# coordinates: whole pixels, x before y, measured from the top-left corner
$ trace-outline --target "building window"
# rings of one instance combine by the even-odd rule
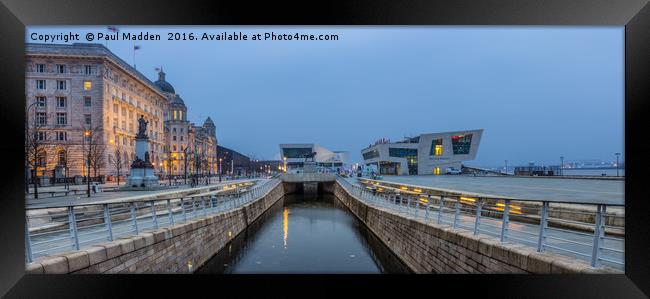
[[[304,159],[304,155],[312,153],[312,148],[284,148],[282,149],[283,153],[283,156],[289,158],[300,158]]]
[[[177,120],[177,112],[178,111],[174,110],[173,117],[174,120]]]
[[[91,125],[91,116],[90,114],[85,114],[84,116],[86,126],[87,125]]]
[[[46,88],[46,81],[44,80],[36,80],[36,88],[39,90],[45,90]]]
[[[56,107],[59,108],[65,108],[66,106],[66,101],[67,101],[66,97],[56,97]]]
[[[430,153],[430,155],[435,156],[442,156],[443,152],[443,139],[441,138],[436,138],[438,139],[433,139],[432,142]]]
[[[88,80],[86,80],[83,82],[83,86],[84,90],[91,90],[92,86],[92,82]]]
[[[183,120],[183,111],[179,111],[179,120]]]
[[[468,134],[464,135],[458,135],[452,136],[452,146],[454,155],[465,154],[469,154],[471,145],[472,135],[473,134]]]
[[[180,137],[180,141],[183,141],[184,140],[182,134]]]
[[[113,107],[113,111],[116,115],[119,111],[119,108],[117,104],[114,104]]]
[[[173,135],[172,138],[173,141],[176,141],[176,135]]]
[[[36,106],[40,108],[42,108],[46,107],[46,97],[42,96],[37,96],[36,99]]]
[[[55,136],[57,141],[66,141],[67,139],[67,132],[63,131],[58,131],[60,132],[55,132]]]
[[[45,65],[43,64],[36,64],[36,72],[40,73],[44,73],[45,71]]]
[[[176,128],[175,127],[171,130],[174,132],[176,132]]]
[[[57,124],[59,125],[63,125],[67,124],[67,114],[65,113],[57,113]]]
[[[85,96],[84,99],[84,106],[87,107],[91,107],[91,97],[89,97]]]
[[[40,151],[37,155],[36,162],[36,166],[39,167],[46,167],[46,160],[47,162],[46,156],[46,152],[44,151]]]
[[[377,151],[376,149],[365,153],[363,153],[363,156],[364,160],[368,160],[370,159],[377,158],[379,155],[378,149]]]
[[[57,90],[65,90],[67,89],[66,82],[65,80],[57,80]]]
[[[184,132],[184,128],[180,128],[180,132],[183,133]]]
[[[42,112],[37,112],[36,115],[36,123],[40,125],[46,125],[47,123],[47,117],[46,113]]]
[[[91,75],[92,73],[92,66],[90,65],[85,65],[84,68],[84,74],[87,75]]]
[[[57,73],[62,74],[66,73],[66,66],[64,65],[58,64],[57,67]]]
[[[176,145],[173,145],[172,148],[173,151],[175,152],[177,149]]]
[[[42,131],[38,131],[35,136],[38,141],[45,141],[46,139],[46,132]]]

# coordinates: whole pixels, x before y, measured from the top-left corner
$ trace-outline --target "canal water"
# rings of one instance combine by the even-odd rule
[[[408,268],[344,206],[331,194],[306,195],[302,194],[290,194],[281,199],[257,220],[194,273],[200,274],[281,273],[409,273]]]

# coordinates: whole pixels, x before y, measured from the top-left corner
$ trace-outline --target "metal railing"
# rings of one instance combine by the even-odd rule
[[[28,209],[26,215],[27,225],[25,231],[26,262],[30,263],[36,258],[69,251],[79,250],[92,245],[115,240],[119,238],[133,236],[143,232],[149,231],[238,208],[244,205],[264,196],[281,182],[277,179],[270,179],[256,186],[253,182],[234,183],[225,185],[216,191],[181,197],[157,199],[140,199],[129,201],[118,201],[99,203],[91,203],[49,208]]]
[[[396,213],[410,218],[421,219],[428,223],[434,223],[471,231],[475,235],[483,234],[497,238],[503,243],[510,242],[534,247],[539,252],[549,251],[588,261],[592,267],[608,266],[620,270],[624,269],[624,228],[610,223],[621,223],[624,216],[606,213],[607,206],[622,206],[614,204],[585,204],[596,209],[592,212],[587,209],[571,211],[578,220],[548,216],[552,210],[555,214],[561,207],[553,209],[554,201],[525,200],[467,196],[445,192],[438,195],[426,194],[426,188],[411,190],[404,188],[397,190],[375,183],[374,187],[354,184],[347,179],[337,177],[337,182],[352,195],[367,204],[377,207],[388,209]]]

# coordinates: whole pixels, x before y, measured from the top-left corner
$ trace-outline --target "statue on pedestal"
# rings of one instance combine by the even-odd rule
[[[143,138],[148,138],[146,132],[148,121],[147,122],[144,118],[144,114],[143,116],[142,114],[138,120],[139,125],[138,126],[138,132],[136,136],[136,138],[145,139]]]

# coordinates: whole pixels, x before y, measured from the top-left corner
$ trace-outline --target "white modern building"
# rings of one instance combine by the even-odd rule
[[[444,174],[446,168],[453,167],[461,170],[461,162],[475,159],[482,134],[484,129],[473,130],[423,134],[397,142],[379,141],[365,149],[361,151],[365,165],[378,167],[380,174],[391,175],[411,175]]]
[[[314,160],[319,168],[326,168],[335,171],[338,169],[346,169],[349,153],[345,151],[333,151],[325,148],[317,144],[309,143],[305,143],[301,144],[280,144],[281,161],[286,164],[288,171],[294,169],[301,169],[304,167],[305,155],[315,152]]]

